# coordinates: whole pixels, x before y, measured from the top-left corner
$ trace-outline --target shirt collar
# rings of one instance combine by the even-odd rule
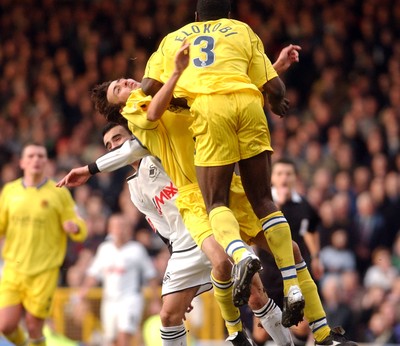
[[[301,197],[299,193],[297,191],[293,190],[291,192],[291,198],[290,200],[294,203],[300,203],[301,201]],[[276,201],[277,199],[277,192],[275,187],[273,187],[271,188],[273,200]]]

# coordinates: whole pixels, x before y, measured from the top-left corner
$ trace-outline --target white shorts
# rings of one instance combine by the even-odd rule
[[[211,264],[204,253],[196,246],[190,250],[179,252],[173,252],[168,262],[163,280],[162,289],[162,296],[194,287],[200,286],[196,294],[197,295],[209,290],[212,288],[211,279]]]
[[[132,335],[136,333],[141,322],[144,308],[144,299],[142,295],[138,294],[137,295],[123,298],[117,300],[104,298],[101,305],[101,319],[104,337],[107,342],[116,340],[118,332],[123,332],[132,334]]]

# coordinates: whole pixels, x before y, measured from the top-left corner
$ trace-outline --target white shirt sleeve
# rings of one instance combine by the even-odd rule
[[[150,153],[135,137],[134,139],[125,141],[122,146],[102,156],[96,160],[96,165],[100,172],[111,172],[123,167],[129,165],[145,156],[150,155]]]

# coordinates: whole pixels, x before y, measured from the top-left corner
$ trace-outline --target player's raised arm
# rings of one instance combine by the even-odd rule
[[[273,66],[278,74],[279,75],[281,75],[288,70],[288,69],[293,63],[298,62],[299,62],[299,51],[301,50],[301,46],[297,45],[290,44],[281,50],[280,54],[279,54],[278,58],[273,65]]]
[[[170,78],[155,95],[152,100],[147,111],[147,119],[151,121],[155,121],[161,118],[162,115],[168,107],[170,103],[173,96],[173,92],[177,82],[185,69],[188,65],[190,57],[190,46],[188,43],[184,42],[181,47],[178,51],[175,58],[175,69],[173,73]]]

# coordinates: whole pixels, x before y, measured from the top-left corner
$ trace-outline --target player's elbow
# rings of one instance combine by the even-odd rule
[[[286,89],[285,85],[282,80],[278,77],[275,77],[267,82],[264,86],[264,90],[268,96],[269,99],[279,100],[284,98],[286,93]]]
[[[160,90],[163,85],[164,84],[156,80],[149,78],[143,78],[142,82],[141,83],[141,88],[143,92],[147,95],[149,95],[153,96]]]
[[[147,114],[147,120],[152,122],[156,121],[161,117],[159,116],[158,116],[157,112],[153,111],[148,111]]]

